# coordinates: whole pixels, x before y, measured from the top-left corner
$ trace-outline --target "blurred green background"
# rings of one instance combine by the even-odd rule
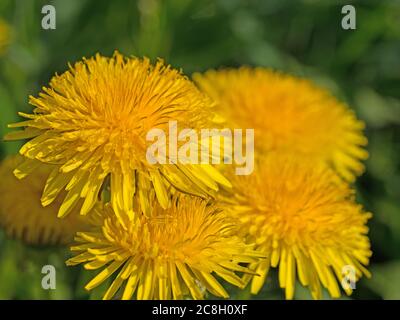
[[[371,280],[361,279],[351,299],[400,299],[400,31],[400,0],[354,1],[231,0],[143,0],[137,1],[115,0],[60,0],[56,1],[22,0],[0,0],[0,16],[11,26],[11,43],[0,56],[0,136],[7,131],[6,124],[18,120],[17,111],[29,110],[27,99],[29,94],[37,94],[55,72],[62,73],[67,67],[67,63],[91,56],[97,52],[110,56],[115,49],[127,55],[161,57],[187,74],[221,66],[258,65],[271,67],[310,78],[333,91],[335,95],[349,103],[366,123],[370,157],[367,163],[367,171],[357,182],[359,201],[375,216],[370,222],[370,235],[374,252],[370,266],[373,276]],[[94,274],[63,266],[68,253],[64,248],[27,248],[17,241],[9,240],[0,231],[0,299],[73,299],[98,298],[101,288],[89,296],[83,289],[83,284]],[[41,267],[47,263],[57,267],[57,290],[44,291],[41,287]],[[57,14],[57,30],[43,30],[41,26],[41,7],[46,4],[54,4]],[[341,26],[341,7],[346,4],[354,4],[357,14],[357,30],[343,30]],[[272,276],[262,292],[254,299],[283,299],[283,294]],[[18,151],[19,143],[0,143],[0,158]],[[244,299],[251,297],[247,291],[241,292],[232,289],[232,298]],[[298,286],[295,298],[306,299],[310,298],[307,290]]]

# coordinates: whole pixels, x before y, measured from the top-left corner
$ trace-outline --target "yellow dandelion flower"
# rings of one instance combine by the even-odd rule
[[[133,213],[133,195],[136,194],[140,200],[143,211],[148,215],[151,208],[149,199],[153,190],[164,209],[170,205],[170,194],[171,186],[181,191],[205,197],[213,194],[218,188],[218,183],[229,184],[218,172],[209,165],[149,164],[146,158],[146,136],[150,129],[157,128],[163,130],[168,140],[169,121],[176,121],[180,127],[195,129],[208,126],[212,117],[210,99],[196,88],[194,84],[178,71],[167,66],[160,60],[154,65],[147,59],[125,58],[117,51],[111,59],[98,54],[94,57],[77,63],[64,73],[53,77],[48,88],[44,88],[38,97],[30,97],[30,104],[34,106],[33,114],[18,113],[29,120],[8,126],[12,128],[25,127],[25,130],[11,133],[6,136],[7,140],[33,138],[22,147],[20,153],[28,159],[15,171],[16,177],[23,177],[32,170],[31,159],[57,166],[48,178],[41,202],[45,207],[51,203],[62,189],[69,191],[59,212],[60,217],[66,215],[81,198],[85,198],[80,213],[85,214],[91,210],[107,177],[110,177],[111,193],[111,202],[117,215],[127,213],[132,219]]]
[[[0,165],[0,224],[9,236],[23,241],[28,244],[41,245],[67,244],[72,243],[75,233],[88,227],[86,220],[76,212],[64,219],[57,218],[57,211],[62,202],[58,199],[50,206],[43,208],[40,202],[40,194],[46,180],[47,176],[52,169],[47,166],[39,166],[36,171],[24,180],[18,180],[13,174],[13,169],[22,161],[22,157],[18,156],[11,156],[2,161]]]
[[[354,191],[330,169],[321,164],[315,164],[308,160],[286,155],[278,155],[273,153],[259,163],[253,175],[247,176],[231,176],[235,194],[221,197],[230,212],[241,221],[241,233],[256,245],[256,249],[268,257],[265,261],[252,265],[251,269],[259,275],[252,278],[251,292],[256,295],[263,286],[270,267],[279,268],[279,282],[285,293],[287,299],[292,299],[294,295],[296,275],[303,286],[308,286],[314,299],[321,299],[321,285],[326,288],[332,297],[336,298],[340,296],[340,286],[344,277],[343,272],[355,271],[348,277],[355,282],[364,274],[369,277],[371,273],[363,266],[368,265],[371,253],[369,240],[367,236],[368,228],[365,224],[372,214],[363,212],[362,207],[354,202]],[[351,287],[344,286],[346,293],[351,294]],[[346,265],[353,269],[347,270]]]
[[[211,70],[203,74],[196,74],[192,77],[202,90],[210,95],[217,103],[220,111],[232,126],[240,128],[255,128],[255,147],[260,151],[282,150],[301,153],[307,156],[323,161],[334,168],[343,177],[349,181],[353,181],[356,175],[360,175],[365,170],[361,161],[367,158],[368,154],[363,147],[367,144],[367,140],[363,133],[364,123],[357,119],[353,111],[346,105],[338,101],[327,91],[316,86],[310,81],[262,68],[255,68],[243,67],[239,69],[230,69],[218,71]]]
[[[4,53],[5,50],[9,43],[10,39],[10,28],[9,26],[4,20],[0,19],[0,54]]]
[[[202,299],[207,291],[216,296],[225,298],[229,295],[216,278],[217,276],[238,287],[244,287],[244,282],[235,272],[251,272],[240,263],[250,263],[258,261],[260,255],[252,250],[252,246],[246,245],[236,235],[236,223],[217,208],[198,198],[182,196],[174,198],[172,206],[166,211],[156,204],[155,213],[149,220],[142,216],[138,223],[130,223],[127,230],[123,229],[120,221],[112,212],[112,207],[107,204],[103,212],[99,212],[101,219],[93,224],[98,226],[91,232],[79,232],[75,240],[79,243],[70,250],[81,253],[67,261],[67,266],[83,263],[87,270],[104,269],[85,286],[88,291],[92,289],[114,274],[117,274],[105,294],[103,299],[110,299],[117,295],[129,300],[136,293],[136,299],[181,299],[187,295],[195,299]]]

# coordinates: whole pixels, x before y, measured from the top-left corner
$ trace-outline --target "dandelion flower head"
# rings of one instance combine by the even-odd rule
[[[31,138],[19,151],[27,159],[14,173],[20,178],[31,172],[32,161],[39,161],[57,166],[46,182],[46,188],[41,199],[44,207],[52,203],[60,191],[64,189],[68,192],[59,213],[60,218],[65,215],[84,197],[81,213],[85,214],[92,209],[104,185],[110,181],[111,191],[111,202],[117,215],[127,214],[132,220],[133,214],[133,194],[139,198],[143,212],[149,216],[151,206],[149,201],[154,193],[163,208],[170,206],[170,195],[172,189],[207,197],[217,190],[219,182],[226,182],[211,166],[179,165],[151,165],[146,159],[146,135],[150,129],[158,128],[167,133],[169,121],[175,121],[184,128],[194,128],[209,127],[208,123],[212,120],[212,103],[189,79],[160,60],[153,65],[147,58],[126,58],[117,52],[110,59],[100,55],[78,62],[67,71],[52,78],[49,87],[44,87],[38,97],[30,97],[30,104],[34,106],[33,114],[18,113],[27,120],[8,126],[12,128],[25,127],[22,131],[11,132],[5,139],[20,139]]]
[[[344,178],[349,181],[354,181],[355,177],[364,171],[364,166],[361,161],[367,158],[368,154],[363,147],[367,144],[367,140],[363,133],[364,123],[357,119],[353,111],[346,105],[340,102],[327,91],[316,86],[310,81],[263,68],[242,67],[238,69],[228,69],[219,71],[211,70],[203,74],[194,74],[193,78],[200,88],[216,101],[219,110],[226,118],[229,124],[236,128],[253,128],[255,132],[255,144],[257,152],[267,152],[275,150],[280,150],[300,153],[323,162],[330,166]]]
[[[61,245],[70,244],[73,240],[75,233],[79,230],[85,230],[88,226],[85,218],[76,211],[64,219],[57,218],[57,211],[61,204],[61,199],[56,199],[50,206],[43,208],[40,202],[40,195],[46,181],[47,176],[52,170],[47,166],[40,166],[28,177],[22,180],[17,179],[13,174],[14,168],[24,160],[19,156],[11,156],[3,160],[0,166],[0,225],[10,237],[18,239],[26,243],[34,245]]]
[[[201,300],[207,292],[219,297],[228,298],[228,293],[217,279],[220,278],[241,288],[245,285],[239,274],[250,272],[242,263],[255,263],[261,256],[236,236],[236,223],[219,209],[203,200],[188,196],[174,197],[172,205],[166,210],[156,204],[155,213],[149,220],[143,215],[138,223],[130,223],[127,230],[121,227],[121,223],[112,212],[112,207],[107,204],[94,224],[98,226],[91,232],[79,232],[76,237],[77,245],[70,249],[78,254],[66,262],[69,266],[83,263],[87,270],[103,269],[85,287],[89,291],[112,276],[113,280],[103,298],[109,299],[115,296],[127,300],[134,296],[138,299],[181,299],[187,296]]]
[[[354,281],[358,280],[363,274],[369,277],[370,273],[365,267],[369,262],[371,254],[367,223],[372,214],[363,211],[362,207],[354,202],[354,191],[330,169],[321,164],[311,162],[306,158],[301,160],[298,156],[271,154],[259,162],[254,174],[247,176],[231,176],[234,194],[221,195],[221,201],[226,204],[225,208],[241,221],[241,233],[251,242],[256,244],[256,249],[267,256],[267,259],[251,266],[259,276],[252,277],[251,290],[255,295],[262,288],[270,267],[279,268],[279,282],[281,287],[285,289],[286,299],[293,299],[296,279],[304,286],[308,286],[314,299],[321,299],[321,285],[328,290],[331,296],[336,298],[340,296],[340,286],[345,266],[351,266],[354,271]],[[346,294],[351,294],[351,287],[345,287]]]

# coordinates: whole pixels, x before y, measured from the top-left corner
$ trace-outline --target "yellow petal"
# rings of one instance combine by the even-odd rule
[[[112,275],[125,261],[113,261],[109,266],[104,269],[86,285],[85,288],[87,290],[91,290],[99,285],[106,279]]]

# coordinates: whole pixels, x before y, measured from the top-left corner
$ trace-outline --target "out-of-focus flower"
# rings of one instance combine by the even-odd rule
[[[326,163],[348,181],[354,181],[355,177],[364,171],[364,166],[361,161],[367,158],[368,154],[363,147],[367,144],[367,140],[363,133],[364,123],[356,118],[354,112],[346,105],[338,101],[327,91],[316,86],[310,81],[262,68],[255,68],[243,67],[239,69],[230,69],[218,71],[211,70],[203,74],[194,74],[193,78],[204,92],[210,95],[217,103],[219,110],[231,126],[237,128],[254,128],[256,152],[266,152],[277,150],[300,153]]]
[[[10,28],[9,26],[4,20],[0,19],[0,55],[2,55],[6,49],[10,41]]]
[[[56,199],[51,205],[45,208],[40,204],[40,195],[48,175],[51,171],[50,166],[41,165],[28,177],[22,180],[17,179],[13,174],[13,168],[24,160],[19,156],[10,156],[4,160],[0,165],[0,224],[9,236],[19,239],[29,244],[40,245],[68,244],[72,242],[76,232],[80,230],[86,230],[88,224],[84,218],[76,211],[64,219],[57,218],[57,212],[61,204],[60,198]]]
[[[90,291],[109,277],[115,278],[103,298],[109,299],[115,296],[129,299],[135,294],[137,299],[181,299],[188,294],[195,299],[202,299],[207,291],[215,296],[227,298],[228,294],[216,277],[242,288],[245,282],[235,273],[251,272],[241,263],[256,263],[261,256],[236,235],[237,226],[235,221],[228,217],[216,207],[201,199],[188,196],[175,197],[170,208],[164,211],[157,202],[152,217],[148,219],[142,216],[137,223],[126,221],[127,231],[122,227],[121,222],[113,213],[111,205],[107,204],[103,210],[93,214],[93,224],[97,227],[91,232],[79,232],[75,240],[79,243],[70,250],[80,253],[66,262],[68,266],[83,263],[87,270],[104,269],[84,287]]]

